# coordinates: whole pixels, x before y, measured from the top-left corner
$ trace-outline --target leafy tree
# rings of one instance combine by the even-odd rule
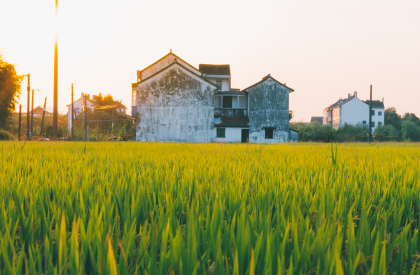
[[[17,99],[18,99],[21,92],[21,84],[23,77],[18,75],[17,74],[13,65],[4,61],[2,56],[0,53],[0,128],[4,127],[8,118],[13,112],[17,103]]]
[[[407,120],[406,120],[402,122],[401,132],[402,140],[405,141],[420,141],[420,127],[417,126],[414,122]]]
[[[289,122],[294,116],[293,111],[290,110],[289,113]]]
[[[398,138],[398,132],[395,128],[395,127],[389,124],[388,125],[380,126],[377,127],[374,132],[374,137],[375,141],[396,141]]]
[[[418,126],[420,126],[420,119],[413,113],[407,113],[403,116],[402,121],[410,121],[414,123]]]
[[[394,107],[390,107],[385,110],[385,117],[384,121],[385,125],[391,125],[397,129],[398,131],[401,130],[401,124],[402,120],[401,116],[397,114],[396,110]]]

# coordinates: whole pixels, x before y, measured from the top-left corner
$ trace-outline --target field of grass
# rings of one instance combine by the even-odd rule
[[[418,231],[420,215],[420,146],[413,144],[339,144],[335,153],[328,144],[285,144],[275,145],[135,143],[124,142],[104,143],[45,143],[31,142],[26,144],[15,142],[0,142],[0,271],[5,274],[145,274],[420,274],[420,236]]]

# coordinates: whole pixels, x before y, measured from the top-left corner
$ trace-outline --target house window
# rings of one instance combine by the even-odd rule
[[[265,129],[265,139],[273,139],[273,133],[274,129],[270,128],[266,128],[268,129]]]
[[[217,128],[217,138],[225,138],[225,128]]]
[[[382,122],[378,122],[378,126],[382,126]],[[378,113],[378,115],[379,115],[379,114]]]
[[[223,108],[232,108],[232,96],[224,96],[223,99]]]
[[[246,100],[246,96],[239,96],[239,108],[246,108],[247,103]]]
[[[220,96],[215,96],[214,107],[217,108],[221,108],[222,106],[221,101],[222,103],[222,97]]]
[[[382,116],[382,112],[380,111],[378,111],[378,116]]]
[[[361,122],[364,124],[362,125],[366,125],[366,121]]]
[[[80,109],[78,108],[74,108],[74,111],[76,114],[80,112]]]
[[[375,110],[372,110],[372,111],[371,115],[374,116],[375,114]]]
[[[371,127],[375,127],[375,122],[371,122]]]
[[[219,88],[221,91],[222,87],[222,81],[221,80],[217,80],[216,83],[216,84]]]

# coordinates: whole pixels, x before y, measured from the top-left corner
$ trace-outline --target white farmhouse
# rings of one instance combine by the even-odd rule
[[[83,112],[83,93],[82,93],[81,97],[73,102],[74,107],[74,113],[73,117],[77,117],[79,114]],[[90,94],[84,94],[86,98],[86,108],[88,108],[93,112],[96,106],[96,95],[92,95],[92,99],[90,98]],[[120,102],[122,101],[114,101],[115,107],[117,114],[126,114],[126,106],[125,106]],[[72,121],[71,104],[69,104],[65,106],[69,107],[68,108],[68,127],[69,131],[71,130],[73,119]]]
[[[335,103],[324,109],[323,114],[323,125],[332,125],[336,129],[346,124],[353,125],[360,124],[364,125],[368,125],[369,119],[369,100],[363,101],[357,98],[357,91],[353,95],[349,94],[347,98],[343,99],[340,99]],[[379,126],[384,124],[384,104],[383,100],[381,101],[372,100],[372,132]]]
[[[265,76],[262,80],[242,90],[231,88],[231,74],[229,65],[205,64],[199,64],[198,69],[188,63],[171,52],[144,69],[137,71],[137,83],[132,83],[132,116],[136,117],[136,141],[143,141],[212,142],[240,142],[267,143],[297,141],[297,132],[289,130],[289,94],[294,90],[269,75]]]

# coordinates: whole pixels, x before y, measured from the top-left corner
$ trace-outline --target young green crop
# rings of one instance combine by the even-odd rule
[[[385,144],[381,145],[345,144],[335,147],[328,144],[283,144],[263,145],[241,144],[191,144],[115,142],[105,143],[29,143],[1,142],[0,147],[0,270],[5,274],[273,274],[420,274],[420,237],[418,232],[420,213],[420,146],[413,144]]]

